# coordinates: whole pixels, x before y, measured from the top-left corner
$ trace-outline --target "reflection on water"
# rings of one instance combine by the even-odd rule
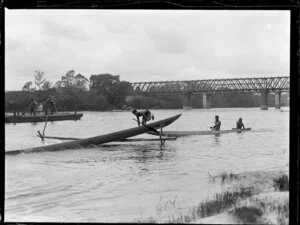
[[[6,221],[65,222],[132,222],[135,218],[139,218],[142,210],[143,218],[150,216],[157,217],[157,205],[161,202],[167,202],[178,198],[185,206],[194,206],[201,200],[213,195],[220,187],[209,181],[209,174],[215,175],[225,171],[236,173],[257,170],[266,170],[286,168],[289,161],[289,115],[268,109],[268,113],[259,109],[213,109],[188,111],[174,110],[153,110],[157,120],[178,114],[183,113],[182,117],[164,130],[206,130],[210,125],[211,118],[217,113],[222,119],[222,129],[231,129],[237,118],[242,116],[247,122],[247,126],[252,127],[251,132],[233,133],[179,138],[175,141],[166,141],[165,146],[161,148],[160,141],[147,142],[111,143],[91,148],[69,150],[53,152],[44,152],[6,156],[5,185],[5,217]],[[102,134],[132,127],[137,125],[130,118],[132,114],[124,112],[115,113],[107,112],[85,112],[83,117],[79,122],[67,121],[55,122],[47,124],[46,134],[50,136],[69,136],[83,138]],[[36,134],[37,130],[43,130],[44,123],[10,125],[5,126],[6,151],[42,145]],[[47,140],[45,144],[62,143],[58,140]],[[150,138],[145,134],[141,138]]]
[[[220,145],[220,134],[215,134],[214,137],[215,145],[218,146]]]

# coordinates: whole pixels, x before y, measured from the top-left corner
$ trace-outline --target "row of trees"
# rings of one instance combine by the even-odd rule
[[[23,87],[21,92],[9,92],[5,93],[6,101],[5,107],[7,111],[14,110],[27,110],[32,99],[36,99],[37,101],[42,102],[50,96],[54,97],[57,103],[59,110],[71,110],[75,109],[82,110],[109,110],[117,107],[121,105],[126,104],[125,100],[127,95],[132,94],[132,88],[129,82],[124,81],[120,81],[120,76],[118,75],[105,74],[91,75],[89,79],[81,74],[76,74],[74,70],[70,70],[63,76],[54,85],[45,78],[44,72],[40,71],[35,71],[34,78],[34,82],[30,81],[26,82]]]
[[[37,70],[36,69],[34,76],[34,82],[35,86],[33,88],[33,82],[29,81],[25,83],[22,89],[24,91],[28,91],[47,90],[53,88],[73,87],[86,90],[89,80],[84,76],[80,74],[75,75],[75,71],[73,70],[68,71],[65,76],[60,77],[62,79],[57,81],[53,87],[51,82],[46,80],[44,76],[44,72]]]
[[[52,82],[46,81],[46,79],[44,77],[44,72],[40,71],[35,71],[34,78],[35,78],[34,85],[35,83],[35,87],[32,87],[33,83],[32,81],[29,81],[25,83],[22,89],[24,91],[44,90],[50,89],[51,83]]]
[[[93,75],[88,79],[82,74],[76,74],[74,70],[70,70],[63,76],[54,85],[45,78],[44,72],[40,71],[35,71],[35,75],[34,88],[31,81],[26,82],[21,91],[5,93],[5,109],[8,111],[28,111],[31,99],[35,99],[41,102],[45,100],[50,96],[53,96],[57,102],[58,110],[62,111],[67,110],[109,110],[117,108],[122,105],[129,105],[135,108],[144,108],[175,109],[182,108],[183,97],[174,95],[170,96],[151,97],[139,96],[138,91],[134,91],[128,81],[120,81],[120,75],[103,74]],[[252,93],[235,94],[216,94],[211,97],[211,107],[260,107],[260,96]],[[202,95],[192,95],[191,100],[191,106],[194,108],[202,108]],[[274,106],[274,95],[269,94],[269,106]],[[282,99],[283,105],[288,105],[288,96],[283,94]]]

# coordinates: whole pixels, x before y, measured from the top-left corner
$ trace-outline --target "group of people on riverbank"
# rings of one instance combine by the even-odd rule
[[[146,125],[147,121],[153,120],[154,118],[154,117],[149,110],[141,111],[137,111],[135,108],[132,112],[137,118],[138,126],[140,126],[140,124],[145,125]],[[221,127],[221,122],[218,115],[215,116],[214,126],[213,126],[209,128],[213,131],[219,131]],[[242,118],[239,118],[237,122],[236,123],[236,129],[245,129],[244,122],[243,124]],[[142,121],[140,121],[140,117],[142,117]]]

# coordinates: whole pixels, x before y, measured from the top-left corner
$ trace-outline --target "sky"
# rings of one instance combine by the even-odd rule
[[[43,72],[46,79],[54,84],[70,70],[75,70],[75,74],[79,73],[88,78],[93,74],[109,73],[115,75],[120,75],[121,80],[132,82],[155,81],[193,80],[231,78],[281,76],[289,76],[290,32],[290,11],[234,10],[62,10],[11,10],[5,9],[5,90],[21,90],[25,83],[29,81],[34,82],[34,71],[38,70]]]

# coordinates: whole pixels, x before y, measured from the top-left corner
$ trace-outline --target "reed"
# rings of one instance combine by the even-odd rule
[[[212,181],[214,182],[217,180],[215,179],[220,179],[222,184],[226,182],[226,181],[239,180],[239,175],[234,173],[228,173],[224,172],[218,175],[212,176],[209,172],[208,174]]]

